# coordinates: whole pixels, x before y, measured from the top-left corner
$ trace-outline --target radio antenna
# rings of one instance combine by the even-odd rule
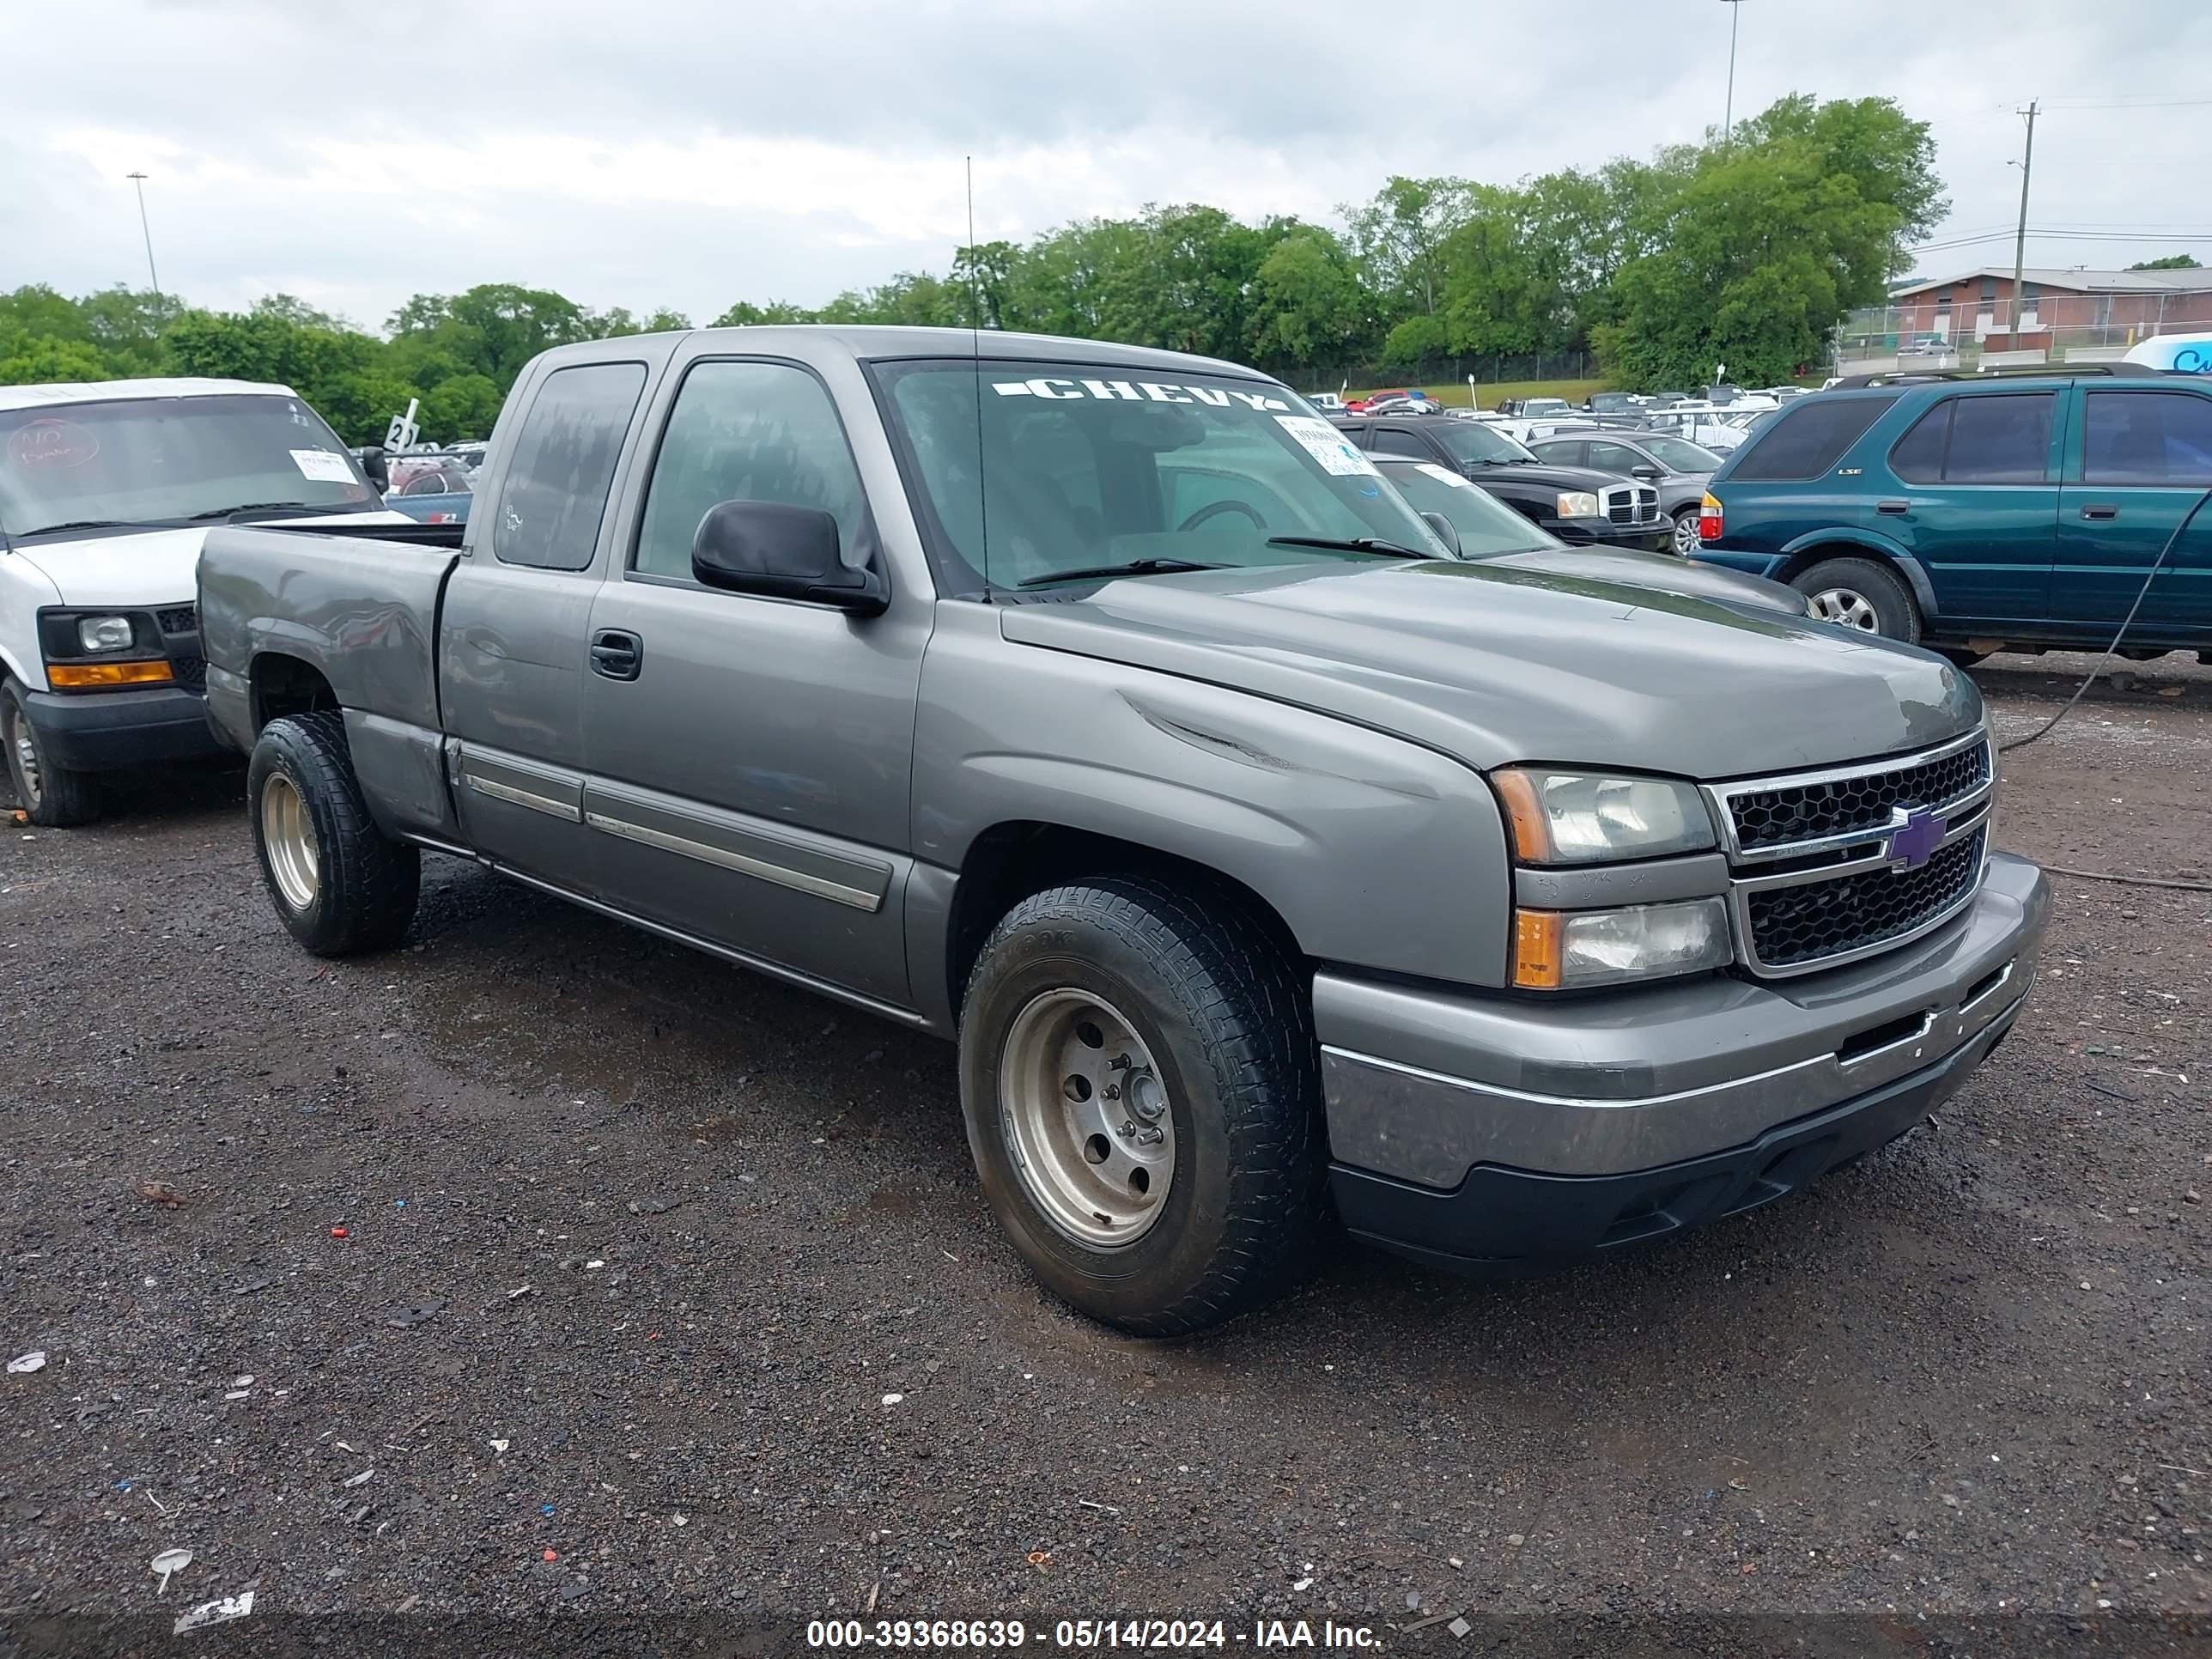
[[[980,297],[976,270],[972,154],[964,158],[965,168],[968,246],[966,249],[971,328],[971,352],[974,368],[979,524],[986,602],[991,598],[988,535],[980,331]]]

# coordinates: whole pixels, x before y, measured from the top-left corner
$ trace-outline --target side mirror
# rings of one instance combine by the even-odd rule
[[[1631,476],[1638,480],[1648,482],[1656,481],[1664,476],[1662,468],[1649,463],[1643,463],[1632,467]]]
[[[389,490],[390,478],[387,453],[381,446],[368,446],[356,453],[362,471],[371,484],[380,494]]]
[[[764,501],[730,501],[712,507],[697,526],[692,550],[692,574],[703,585],[724,590],[826,605],[859,615],[875,616],[887,609],[889,594],[880,576],[873,569],[852,568],[842,561],[837,521],[823,509]]]
[[[1461,551],[1461,544],[1455,527],[1445,515],[1438,512],[1431,510],[1421,513],[1422,519],[1443,544],[1455,555]]]

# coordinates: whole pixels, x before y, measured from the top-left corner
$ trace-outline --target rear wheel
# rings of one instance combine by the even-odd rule
[[[0,744],[4,744],[7,767],[13,790],[29,822],[44,828],[75,827],[99,817],[101,807],[98,778],[93,774],[61,766],[52,759],[31,722],[21,686],[10,679],[0,691]]]
[[[1106,878],[1042,891],[1015,906],[987,939],[966,989],[961,1032],[961,1085],[969,1138],[984,1193],[1018,1251],[1048,1289],[1091,1316],[1145,1335],[1177,1335],[1210,1328],[1264,1303],[1299,1276],[1325,1226],[1327,1166],[1316,1045],[1304,975],[1239,903],[1150,878]]]
[[[335,957],[390,947],[403,939],[414,913],[419,892],[419,851],[384,836],[370,817],[351,766],[342,714],[326,710],[276,720],[264,729],[252,755],[247,780],[249,808],[264,880],[281,919],[298,941],[315,955]]]
[[[1791,578],[1791,586],[1809,597],[1814,616],[1838,625],[1912,643],[1919,641],[1923,623],[1917,603],[1904,580],[1889,567],[1874,561],[1852,556],[1823,559]]]
[[[1698,531],[1699,508],[1694,506],[1683,508],[1674,515],[1672,538],[1673,551],[1677,555],[1686,558],[1698,551],[1701,544]]]

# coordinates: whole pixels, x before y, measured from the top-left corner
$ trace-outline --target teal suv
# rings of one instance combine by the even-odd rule
[[[1789,583],[1808,595],[1816,615],[1970,661],[1996,649],[2103,648],[2127,616],[2163,547],[2212,482],[2212,381],[2188,376],[2075,374],[2027,377],[1925,378],[1832,388],[1787,406],[1728,459],[1711,480],[1700,512],[1698,559]],[[2139,659],[2188,648],[2212,661],[2212,508],[2190,525],[2145,595],[2122,653]]]

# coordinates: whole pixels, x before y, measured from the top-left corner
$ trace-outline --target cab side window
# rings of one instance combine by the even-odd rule
[[[822,508],[836,519],[842,544],[850,549],[866,516],[866,497],[855,461],[828,392],[810,373],[788,364],[749,362],[704,362],[690,369],[677,396],[651,474],[632,567],[641,575],[692,580],[691,549],[699,524],[712,507],[726,501],[750,501]]]
[[[1918,483],[2033,483],[2045,482],[2057,395],[2052,392],[1960,396],[1942,400],[1920,418],[1891,451],[1890,466],[1899,478]]]
[[[2083,475],[2085,483],[2203,487],[2212,483],[2212,399],[2182,392],[2092,392],[2087,397]]]
[[[619,455],[647,376],[643,363],[617,362],[556,369],[542,383],[518,432],[493,526],[492,551],[501,563],[569,571],[583,570],[591,564]]]

